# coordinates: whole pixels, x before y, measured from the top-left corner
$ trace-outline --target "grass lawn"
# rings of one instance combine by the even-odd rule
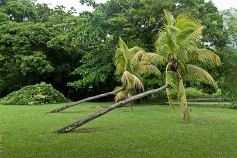
[[[172,157],[177,158],[181,157],[186,158],[237,158],[237,110],[219,106],[192,105],[190,106],[193,123],[189,125],[182,123],[178,107],[176,113],[172,113],[168,105],[157,105],[147,104],[143,106],[135,106],[133,111],[128,107],[117,109],[77,129],[70,133],[62,134],[51,133],[64,126],[76,121],[85,116],[102,108],[111,103],[84,103],[59,113],[53,114],[45,113],[66,104],[32,106],[0,105],[0,134],[2,138],[2,144],[0,157],[7,158],[33,158],[37,157],[42,158],[94,158],[159,158]]]

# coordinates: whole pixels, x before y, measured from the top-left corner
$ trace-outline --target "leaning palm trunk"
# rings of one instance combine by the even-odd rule
[[[166,85],[163,86],[157,89],[150,90],[139,94],[132,97],[116,103],[92,114],[82,119],[71,124],[56,131],[54,132],[60,133],[64,133],[72,131],[72,130],[81,126],[88,122],[92,121],[92,120],[105,114],[112,110],[117,109],[115,108],[121,107],[126,104],[142,98],[148,96],[148,95],[156,93],[168,87],[167,83]]]
[[[50,113],[56,113],[62,111],[78,104],[89,101],[94,100],[99,98],[108,96],[114,94],[115,94],[125,89],[123,88],[125,87],[118,89],[117,90],[106,93],[105,93],[98,95],[92,97],[86,98],[82,100],[77,101],[67,105],[51,111]]]

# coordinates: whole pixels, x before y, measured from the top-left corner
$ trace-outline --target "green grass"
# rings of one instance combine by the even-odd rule
[[[117,109],[77,129],[70,133],[62,134],[57,134],[52,132],[89,114],[102,108],[111,103],[85,103],[56,114],[46,114],[46,112],[66,104],[32,106],[0,105],[0,134],[3,138],[2,152],[0,157],[7,158],[54,158],[58,157],[63,158],[113,158],[117,157],[124,158],[162,158],[166,157],[183,158],[237,158],[237,110],[216,106],[192,105],[190,106],[193,123],[189,125],[182,123],[179,111],[172,113],[167,105],[155,105],[147,104],[143,106],[135,106],[133,111],[128,107]]]

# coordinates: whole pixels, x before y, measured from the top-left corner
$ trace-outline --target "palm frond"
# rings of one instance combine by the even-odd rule
[[[165,76],[166,84],[170,86],[175,89],[179,86],[177,86],[178,84],[178,78],[177,73],[176,73],[173,71],[168,71],[169,67],[169,65],[168,63],[166,67]]]
[[[164,57],[158,54],[154,53],[147,53],[143,55],[142,58],[143,61],[147,61],[154,65],[159,66],[160,65],[164,65],[167,61],[168,60]]]
[[[143,50],[139,50],[139,51],[135,53],[132,57],[131,59],[130,57],[131,63],[131,65],[135,65],[142,60],[142,56],[147,53]]]
[[[171,25],[166,25],[164,30],[166,37],[165,42],[166,40],[166,43],[170,50],[170,53],[173,53],[178,46],[177,34],[181,31],[179,29]]]
[[[125,71],[122,76],[122,83],[125,88],[126,86],[126,89],[131,95],[140,93],[145,91],[144,86],[141,80],[136,76],[128,71]]]
[[[171,51],[169,47],[169,46],[166,36],[167,38],[166,33],[167,32],[161,32],[159,35],[159,36],[156,42],[155,41],[156,53],[166,58],[167,60],[168,58],[168,57]]]
[[[140,61],[140,62],[135,65],[134,64],[134,69],[133,69],[138,75],[138,73],[142,75],[145,74],[150,74],[161,75],[161,73],[159,69],[155,66],[150,63],[151,62],[144,61]]]
[[[193,48],[192,50],[191,48],[191,53],[193,53],[194,60],[196,60],[205,64],[213,64],[219,66],[221,65],[220,57],[216,54],[210,50],[204,49]]]
[[[130,56],[131,56],[135,55],[138,51],[142,50],[142,48],[135,46],[135,47],[128,49]]]
[[[126,44],[122,39],[123,38],[119,37],[119,41],[118,45],[119,43],[119,48],[120,48],[126,52],[128,52],[128,48]]]
[[[120,101],[128,98],[128,93],[125,91],[121,91],[116,94],[114,100],[115,98],[115,102],[119,102]]]
[[[200,27],[201,27],[201,21],[197,19],[195,15],[191,14],[189,13],[191,12],[184,12],[186,13],[179,14],[179,15],[176,19],[175,27],[177,27],[182,30],[184,30],[188,28],[192,28],[196,29]]]
[[[175,112],[175,108],[172,97],[171,92],[169,88],[166,88],[166,92],[168,101],[171,109],[172,109],[173,112]]]
[[[178,46],[176,50],[177,52],[177,59],[178,59],[184,62],[187,62],[189,58],[188,57],[188,51],[191,46],[194,47],[194,46],[198,46],[199,42],[200,42],[200,38],[202,33],[203,27],[201,27],[197,29],[191,33],[185,38],[183,37],[179,37],[179,43],[180,41],[179,48]]]
[[[209,73],[205,70],[197,66],[189,64],[186,64],[186,74],[187,72],[186,76],[187,80],[193,81],[206,83],[211,85],[215,88],[217,88],[217,85],[215,81]]]
[[[164,63],[165,60],[166,59],[161,56],[157,54],[153,53],[148,53],[143,50],[141,50],[134,54],[131,60],[131,63],[133,68],[132,70],[137,74],[141,75],[146,73],[159,75],[161,74],[159,70],[155,65],[160,65]]]
[[[166,74],[166,84],[170,85],[170,86],[175,89],[179,86],[177,86],[178,84],[177,85],[178,81],[178,77],[176,73],[172,71],[167,71]]]
[[[175,21],[174,17],[173,16],[169,11],[165,9],[164,11],[166,23],[168,25],[174,25]]]
[[[115,73],[118,75],[122,75],[123,73],[126,69],[126,60],[122,49],[118,48],[115,55],[115,59],[116,71]]]
[[[180,105],[182,113],[183,120],[188,123],[191,123],[191,117],[189,113],[188,108],[186,96],[184,84],[183,85],[183,80],[181,79],[179,83],[179,89],[178,93],[180,102]]]

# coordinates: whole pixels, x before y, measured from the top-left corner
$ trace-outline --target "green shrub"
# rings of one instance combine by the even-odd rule
[[[197,98],[206,98],[211,97],[211,95],[203,92],[202,90],[199,90],[195,88],[189,87],[190,88],[186,88],[186,95],[188,99]]]
[[[53,88],[51,84],[46,84],[45,82],[41,82],[40,84],[26,86],[21,89],[17,91],[15,91],[9,94],[1,100],[1,104],[5,104],[7,105],[11,104],[18,105],[32,105],[41,104],[54,103],[69,102],[69,100],[63,96],[63,94]]]

